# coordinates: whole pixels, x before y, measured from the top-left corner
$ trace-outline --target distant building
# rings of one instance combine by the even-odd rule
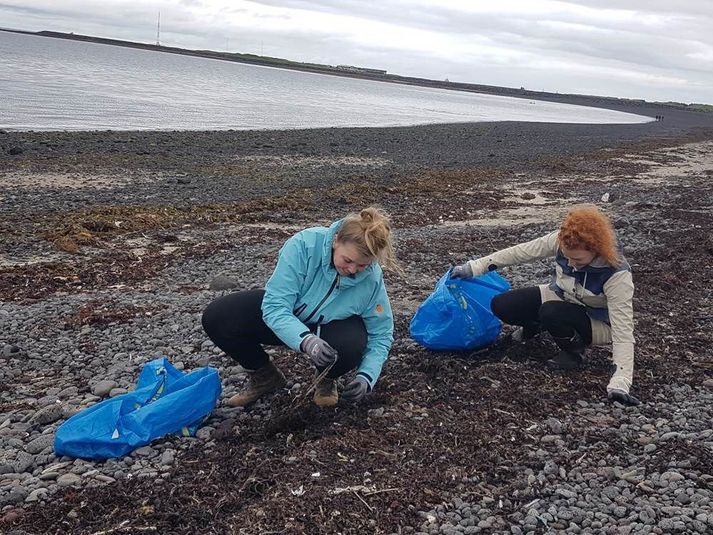
[[[337,65],[336,69],[345,71],[350,72],[370,74],[383,75],[387,73],[387,70],[376,69],[366,68],[348,65]]]

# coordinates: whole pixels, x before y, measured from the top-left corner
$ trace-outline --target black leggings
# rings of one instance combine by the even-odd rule
[[[221,349],[247,370],[257,370],[268,363],[269,357],[261,345],[285,346],[285,345],[263,321],[261,307],[265,289],[254,289],[228,294],[213,301],[208,305],[202,316],[202,325],[209,338]],[[359,366],[362,360],[368,337],[363,320],[358,316],[352,316],[343,320],[337,320],[321,325],[320,336],[338,352],[338,359],[328,374],[329,377],[336,378]],[[307,325],[311,332],[316,332],[317,325]]]
[[[592,332],[591,321],[587,314],[584,306],[557,300],[547,301],[543,304],[539,287],[530,287],[506,292],[495,297],[491,303],[491,309],[495,315],[505,323],[522,326],[531,333],[546,329],[554,338],[572,338],[576,331],[588,346],[592,341]]]

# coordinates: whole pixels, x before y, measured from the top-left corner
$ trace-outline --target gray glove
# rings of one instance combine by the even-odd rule
[[[338,355],[337,351],[333,348],[325,341],[312,333],[303,339],[300,346],[303,353],[307,354],[313,362],[318,368],[324,368],[334,363],[337,359]]]
[[[367,379],[361,375],[357,375],[345,388],[342,393],[342,398],[347,401],[355,403],[364,398],[366,394],[371,390]]]
[[[609,401],[615,402],[615,401],[625,405],[635,406],[640,404],[640,402],[637,398],[621,389],[610,389],[608,392],[608,397]]]
[[[461,265],[455,266],[451,269],[451,277],[458,279],[469,279],[475,277],[470,263],[466,262],[466,263]]]

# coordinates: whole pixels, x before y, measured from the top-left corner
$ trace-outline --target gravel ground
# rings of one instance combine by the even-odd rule
[[[578,401],[564,418],[548,418],[527,427],[533,443],[521,465],[516,467],[517,476],[495,492],[457,497],[420,514],[424,520],[416,533],[478,533],[496,531],[516,534],[537,532],[554,533],[708,533],[713,531],[713,481],[711,455],[713,448],[712,410],[713,380],[709,379],[704,388],[692,388],[687,385],[667,386],[647,401],[645,408],[610,407],[603,403]]]
[[[11,533],[265,533],[704,533],[713,531],[713,467],[711,319],[711,179],[713,168],[713,133],[667,117],[667,122],[632,127],[518,124],[262,133],[0,133],[0,201],[4,215],[0,230],[0,531]],[[228,291],[261,286],[270,274],[278,248],[298,228],[326,222],[374,201],[392,212],[407,279],[388,277],[397,323],[397,340],[378,387],[366,403],[326,410],[308,407],[289,413],[290,402],[310,385],[311,370],[284,348],[273,356],[289,377],[288,389],[245,410],[219,406],[194,438],[166,437],[123,458],[99,463],[54,456],[53,435],[64,419],[89,405],[131,390],[143,363],[162,355],[186,370],[211,364],[220,370],[226,399],[245,384],[245,374],[207,340],[200,327],[200,313],[209,301]],[[505,334],[493,348],[474,354],[434,354],[420,348],[408,338],[407,322],[448,264],[543,234],[555,227],[569,204],[595,201],[611,214],[635,272],[638,345],[634,392],[644,403],[632,409],[606,403],[604,388],[610,374],[608,349],[592,349],[583,373],[552,375],[542,363],[555,349],[548,339],[513,345]],[[503,271],[516,288],[548,279],[549,263],[540,262]]]

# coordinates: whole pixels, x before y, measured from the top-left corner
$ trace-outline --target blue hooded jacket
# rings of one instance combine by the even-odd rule
[[[328,227],[316,227],[303,230],[287,240],[280,251],[276,268],[267,283],[262,305],[263,321],[287,345],[298,352],[304,337],[310,334],[309,325],[324,324],[356,315],[362,317],[368,336],[366,350],[357,372],[365,377],[373,389],[393,342],[393,315],[384,284],[382,271],[377,262],[372,262],[365,270],[350,277],[340,276],[332,263],[332,242],[344,220],[339,220]]]

